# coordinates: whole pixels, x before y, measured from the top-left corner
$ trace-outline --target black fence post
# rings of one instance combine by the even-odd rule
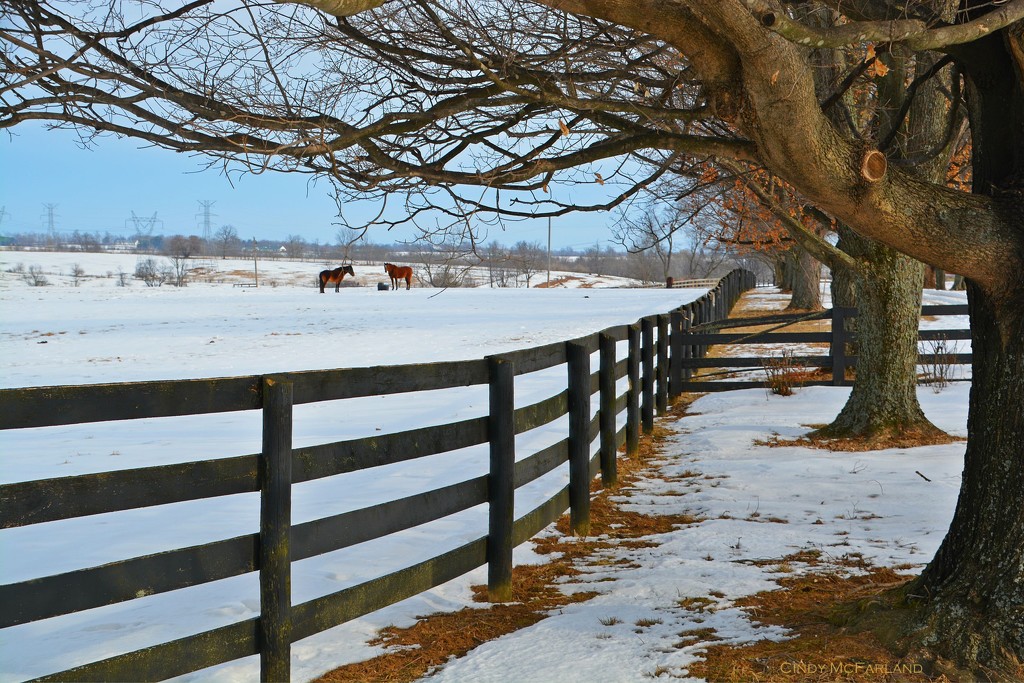
[[[843,311],[841,307],[834,305],[832,309],[830,354],[832,363],[832,385],[841,386],[845,378],[846,358],[846,336]]]
[[[696,302],[696,318],[697,324],[703,324],[708,322],[707,315],[707,311],[709,304],[709,295],[707,294]],[[695,358],[704,358],[706,351],[706,347],[703,345],[695,345]]]
[[[665,415],[668,405],[668,360],[669,356],[668,315],[661,314],[657,316],[657,328],[658,332],[656,373],[657,383],[655,399],[656,408],[658,415]]]
[[[599,334],[599,353],[600,361],[599,380],[600,402],[600,456],[602,483],[606,486],[611,486],[617,483],[616,410],[615,412],[616,395],[615,388],[616,340],[610,334],[603,333]]]
[[[670,343],[671,347],[670,364],[670,397],[674,398],[682,394],[683,370],[683,322],[685,317],[681,309],[676,309],[671,312],[670,319]]]
[[[567,342],[569,434],[568,442],[569,458],[569,472],[570,524],[572,533],[579,536],[589,535],[590,519],[590,436],[589,432],[591,417],[590,412],[590,354],[585,345],[575,342]]]
[[[651,318],[647,317],[641,320],[641,361],[642,367],[641,394],[641,425],[644,433],[648,434],[653,431],[654,421],[654,341],[653,332],[654,326]]]
[[[488,356],[489,382],[488,436],[490,453],[490,470],[488,480],[489,521],[486,551],[488,566],[488,599],[494,603],[512,600],[512,557],[513,547],[515,438],[514,421],[514,364],[507,359]]]
[[[637,452],[639,443],[640,421],[640,410],[639,405],[640,383],[641,334],[639,325],[635,323],[628,327],[628,343],[627,372],[628,380],[627,403],[626,442],[627,455],[632,456]]]
[[[259,468],[261,496],[259,551],[260,612],[259,625],[260,678],[262,682],[290,681],[290,646],[292,638],[290,568],[291,485],[293,385],[278,378],[267,376],[262,379],[263,425],[263,440]]]

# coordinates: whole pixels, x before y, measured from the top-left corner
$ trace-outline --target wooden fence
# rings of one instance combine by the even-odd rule
[[[804,386],[850,386],[853,382],[847,378],[846,370],[857,366],[857,355],[849,350],[856,344],[856,334],[846,322],[859,314],[856,308],[836,307],[814,314],[787,314],[745,319],[717,320],[686,326],[680,339],[685,348],[695,350],[684,354],[682,392],[708,392],[765,387],[765,380],[744,380],[716,379],[706,374],[697,375],[698,369],[723,369],[718,375],[729,375],[747,370],[764,370],[766,360],[773,356],[762,352],[756,356],[707,358],[704,353],[709,345],[730,344],[738,345],[795,344],[829,344],[828,355],[793,355],[787,361],[793,368],[821,368],[831,371],[831,379],[800,382]],[[955,353],[933,348],[931,353],[919,353],[918,365],[954,365],[971,364],[971,353]],[[941,342],[972,339],[970,329],[921,329],[918,341]],[[968,314],[968,305],[923,305],[921,316],[962,316]],[[794,323],[815,320],[831,320],[830,330],[813,332],[782,332],[776,331]],[[727,333],[719,330],[731,327],[748,327],[769,325],[769,329],[757,332]]]
[[[719,281],[719,278],[703,278],[699,279],[673,279],[670,286],[665,283],[652,283],[641,286],[643,288],[705,288],[710,289],[715,287]]]
[[[605,484],[616,481],[616,449],[636,450],[640,432],[652,430],[654,415],[667,409],[669,397],[684,391],[684,358],[703,354],[683,344],[684,327],[725,318],[740,294],[755,284],[752,273],[736,270],[698,300],[670,312],[569,341],[471,361],[317,371],[228,378],[0,390],[0,430],[252,410],[262,410],[262,450],[258,454],[0,485],[0,529],[256,491],[261,492],[260,532],[0,586],[0,629],[259,571],[260,616],[48,675],[35,680],[161,680],[259,653],[262,680],[288,680],[291,643],[435,587],[486,563],[489,593],[494,601],[510,598],[512,550],[569,510],[573,531],[586,534],[589,523],[589,483],[599,471]],[[291,604],[291,563],[430,522],[488,502],[488,534],[447,552],[383,576],[298,604]],[[483,417],[402,432],[299,448],[292,448],[293,407],[298,404],[488,384],[490,412]],[[490,473],[413,496],[299,524],[291,524],[292,484],[394,463],[488,443]],[[531,405],[514,409],[515,376],[566,364],[566,389]],[[513,519],[515,490],[568,462],[569,484],[520,519]],[[537,452],[516,459],[514,436],[569,414],[568,437]],[[627,341],[628,354],[621,359],[615,354],[619,341]],[[599,353],[599,371],[591,373],[591,353]],[[629,389],[617,395],[617,380],[626,377]],[[600,400],[596,413],[590,408],[595,392]],[[621,412],[626,411],[624,427],[617,428]]]

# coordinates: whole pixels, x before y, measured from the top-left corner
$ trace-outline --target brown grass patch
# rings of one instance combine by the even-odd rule
[[[546,564],[515,566],[512,578],[512,602],[419,617],[417,623],[408,628],[386,627],[370,645],[384,645],[389,651],[372,659],[338,668],[317,679],[319,683],[362,682],[385,682],[402,683],[416,680],[454,656],[461,657],[480,644],[536,623],[560,606],[592,599],[596,592],[579,592],[567,594],[558,588],[581,574],[581,566],[604,567],[615,566],[629,568],[629,559],[609,559],[600,552],[613,548],[643,548],[657,546],[651,536],[670,532],[681,525],[699,523],[700,519],[690,515],[652,516],[622,509],[612,500],[651,469],[651,463],[661,455],[664,442],[673,432],[657,424],[652,434],[641,438],[638,453],[631,457],[619,456],[618,461],[618,486],[602,490],[595,479],[595,494],[591,501],[590,537],[570,537],[569,516],[564,514],[555,525],[562,535],[543,536],[533,540],[535,553],[553,556]],[[674,402],[669,412],[678,418],[696,396]],[[474,600],[487,602],[487,586],[473,586]]]
[[[910,429],[894,430],[870,436],[842,438],[829,438],[813,433],[794,439],[783,439],[776,435],[754,441],[754,445],[773,447],[785,447],[790,446],[812,448],[837,452],[859,452],[897,448],[906,449],[922,446],[939,445],[965,441],[963,437],[953,436],[932,428],[933,429]]]
[[[777,343],[756,342],[752,344],[724,344],[710,346],[707,351],[706,358],[749,357],[765,356],[768,363],[773,363],[771,355],[777,353],[781,345]],[[773,309],[754,306],[754,300],[742,295],[729,315],[729,319],[738,319],[763,317],[783,310],[784,302],[778,302],[778,307]],[[786,384],[790,387],[798,387],[807,382],[818,381],[831,378],[831,371],[794,366],[785,368]],[[828,332],[831,328],[830,319],[797,322],[775,330],[781,332]],[[733,378],[741,372],[750,372],[750,370],[738,370],[734,372],[728,372],[723,368],[701,368],[696,371],[695,377],[716,377],[724,380]],[[776,328],[781,323],[775,323],[728,328],[727,333],[750,334]],[[808,343],[802,345],[801,354],[827,354],[829,345],[825,343]],[[791,391],[781,394],[790,395]],[[801,311],[786,311],[800,313]]]
[[[836,624],[835,614],[843,608],[878,602],[883,594],[904,584],[912,578],[888,568],[870,568],[864,575],[849,576],[834,570],[780,579],[781,590],[761,593],[736,601],[760,623],[783,626],[792,630],[794,638],[780,642],[764,640],[745,646],[714,645],[707,648],[705,660],[690,667],[688,674],[712,681],[776,681],[857,681],[946,681],[944,674],[930,675],[926,666],[889,649],[872,633],[854,631]]]
[[[544,288],[560,286],[571,281],[583,280],[581,277],[573,276],[565,276],[550,280],[550,282],[546,281],[538,284],[534,288]]]

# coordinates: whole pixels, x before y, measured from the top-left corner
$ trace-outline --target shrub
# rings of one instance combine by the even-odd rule
[[[22,276],[25,282],[26,282],[31,286],[46,286],[50,283],[43,273],[42,267],[38,265],[31,265],[28,269]]]
[[[786,396],[793,395],[795,387],[799,387],[808,378],[808,371],[804,366],[797,363],[791,350],[786,349],[781,352],[780,356],[763,359],[762,365],[766,375],[767,387],[771,394]]]

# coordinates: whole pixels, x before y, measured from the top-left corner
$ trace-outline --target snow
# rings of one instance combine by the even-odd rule
[[[812,386],[790,397],[767,396],[761,389],[705,395],[690,407],[693,414],[672,426],[681,432],[668,447],[669,460],[658,469],[667,477],[685,477],[685,483],[648,478],[625,500],[629,508],[646,514],[699,514],[705,521],[656,538],[662,544],[652,549],[612,551],[611,557],[629,559],[635,566],[607,565],[591,573],[572,590],[601,592],[596,599],[568,606],[534,626],[482,645],[463,658],[448,663],[431,682],[505,682],[512,670],[517,681],[642,681],[683,678],[706,644],[677,645],[683,632],[713,627],[722,643],[738,644],[785,636],[780,628],[755,625],[733,602],[738,598],[775,587],[783,557],[801,550],[818,550],[826,558],[858,553],[879,565],[922,565],[933,555],[953,514],[962,466],[963,444],[853,454],[751,445],[771,433],[795,435],[807,432],[806,423],[827,422],[842,406],[849,389]],[[919,394],[926,412],[939,426],[957,434],[965,434],[966,385],[954,385],[937,395],[925,390]],[[712,606],[688,609],[679,603],[685,597],[709,598]],[[806,571],[799,562],[790,562],[792,571]],[[755,566],[752,561],[776,560],[766,566]],[[915,474],[920,469],[932,482]]]
[[[681,631],[711,627],[728,642],[785,637],[781,629],[759,626],[732,604],[739,597],[775,587],[779,566],[749,560],[780,559],[800,549],[817,549],[827,557],[859,552],[879,565],[922,565],[933,555],[951,518],[959,486],[964,444],[850,454],[753,445],[771,434],[793,437],[837,414],[849,389],[814,386],[783,398],[754,390],[708,395],[693,404],[691,415],[668,425],[677,431],[659,470],[675,482],[647,476],[623,502],[639,512],[699,515],[704,521],[660,536],[655,548],[608,550],[615,557],[629,557],[635,569],[613,564],[588,570],[582,583],[566,584],[565,590],[600,592],[593,600],[568,606],[534,626],[498,639],[442,667],[431,680],[452,681],[527,681],[641,681],[656,676],[681,676],[700,653],[703,643],[677,647]],[[78,262],[89,273],[134,269],[133,256],[0,252],[0,385],[5,387],[238,375],[293,370],[465,359],[567,339],[669,309],[702,295],[701,290],[555,289],[466,289],[377,292],[375,267],[356,265],[357,278],[369,286],[319,294],[311,285],[290,283],[320,269],[320,264],[260,265],[278,287],[239,288],[226,281],[175,288],[116,287],[116,278],[95,278],[75,288],[59,272]],[[0,681],[22,680],[255,616],[259,610],[256,576],[249,575],[0,631]],[[260,450],[260,414],[251,412],[0,432],[0,482],[8,482],[254,453]],[[256,531],[259,497],[249,494],[0,530],[0,580],[9,583]],[[312,404],[296,408],[295,446],[443,423],[484,414],[488,400],[483,387]],[[418,561],[481,535],[487,527],[483,506],[422,527],[293,565],[295,604]],[[487,450],[476,447],[418,461],[296,485],[293,516],[296,523],[461,481],[486,471]],[[305,681],[338,665],[374,656],[382,650],[365,644],[385,624],[410,625],[419,614],[473,606],[469,586],[487,581],[483,567],[431,591],[292,645],[292,676]],[[968,384],[919,391],[926,414],[948,432],[965,435]],[[564,381],[564,368],[517,379],[517,406],[545,398]],[[258,658],[252,657],[181,677],[190,681],[249,681],[258,677]],[[517,492],[517,517],[564,485],[567,474],[558,470]],[[563,437],[564,420],[517,438],[518,458]],[[10,267],[41,263],[55,287],[27,287]],[[715,605],[701,612],[679,605],[684,596],[709,598]],[[515,552],[516,563],[544,561],[526,543]],[[962,303],[961,293],[940,293]]]

